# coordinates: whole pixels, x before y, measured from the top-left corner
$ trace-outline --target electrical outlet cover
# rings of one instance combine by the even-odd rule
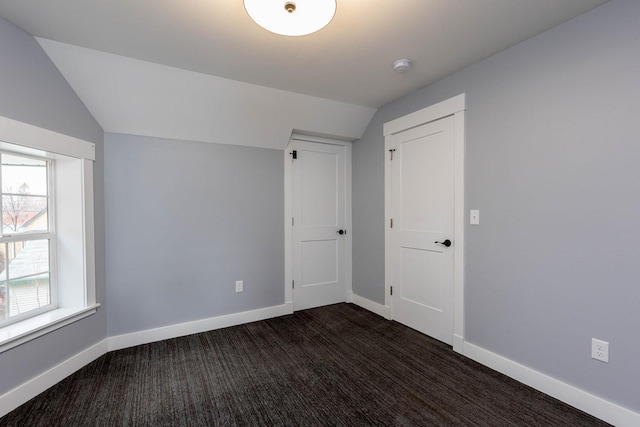
[[[598,339],[592,338],[592,358],[603,362],[608,363],[609,355],[609,343]]]

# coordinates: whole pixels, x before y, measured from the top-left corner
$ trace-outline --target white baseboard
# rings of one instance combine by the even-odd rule
[[[90,363],[107,352],[108,344],[108,338],[101,341],[86,349],[37,376],[0,396],[0,417],[4,416],[21,405],[64,379],[86,365]]]
[[[108,350],[112,351],[134,346],[178,337],[242,324],[290,314],[291,307],[287,304],[269,307],[248,311],[220,316],[152,329],[109,337],[109,343]]]
[[[640,414],[625,408],[544,374],[540,372],[519,364],[509,359],[472,344],[465,342],[463,348],[464,355],[482,364],[570,405],[616,426],[625,427],[640,426]]]
[[[464,339],[461,335],[454,334],[453,339],[453,349],[455,352],[463,354],[464,350]]]
[[[293,314],[293,302],[291,301],[286,301],[285,304],[285,314],[290,315],[288,314]]]
[[[475,345],[465,341],[462,336],[454,335],[453,350],[486,366],[585,412],[616,426],[623,427],[640,426],[640,414],[625,408],[556,379]],[[391,317],[390,307],[382,305],[354,294],[352,303],[388,319]]]
[[[390,308],[360,296],[356,294],[352,294],[352,303],[381,316],[386,319],[390,319]]]

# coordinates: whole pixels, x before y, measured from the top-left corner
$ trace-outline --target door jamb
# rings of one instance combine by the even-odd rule
[[[383,134],[385,138],[385,281],[385,305],[390,313],[390,318],[393,318],[393,308],[391,302],[390,288],[392,283],[390,224],[391,217],[391,162],[388,149],[392,149],[389,136],[449,116],[454,116],[454,239],[454,290],[453,313],[454,324],[453,333],[453,350],[459,353],[463,353],[464,335],[464,244],[465,210],[464,201],[465,197],[464,182],[465,150],[465,127],[466,93],[454,97],[383,124]]]
[[[352,196],[351,170],[352,158],[352,145],[351,141],[336,140],[328,138],[293,133],[284,152],[284,256],[284,288],[285,312],[289,314],[293,313],[293,289],[292,285],[293,277],[293,227],[292,222],[293,214],[292,155],[291,155],[293,144],[298,141],[345,146],[345,151],[345,218],[347,234],[345,240],[345,280],[346,302],[352,302],[352,214],[351,200]]]

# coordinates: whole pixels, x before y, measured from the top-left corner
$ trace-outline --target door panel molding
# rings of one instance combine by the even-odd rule
[[[385,138],[385,287],[385,305],[391,314],[391,318],[394,318],[391,293],[392,278],[392,256],[391,233],[392,207],[391,192],[392,188],[391,163],[392,150],[394,144],[392,136],[419,126],[450,116],[454,118],[454,245],[454,258],[453,335],[452,339],[454,351],[463,353],[464,337],[464,230],[465,223],[464,186],[465,127],[466,96],[464,93],[457,96],[388,122],[383,125],[383,134]]]

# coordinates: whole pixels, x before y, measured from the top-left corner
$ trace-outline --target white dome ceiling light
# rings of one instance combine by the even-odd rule
[[[249,16],[260,26],[271,32],[287,36],[300,36],[313,33],[325,27],[334,17],[336,10],[336,0],[244,0],[244,6]]]
[[[400,60],[396,60],[393,64],[393,70],[399,73],[402,73],[408,70],[411,66],[412,65],[412,61],[408,59],[398,59]]]

